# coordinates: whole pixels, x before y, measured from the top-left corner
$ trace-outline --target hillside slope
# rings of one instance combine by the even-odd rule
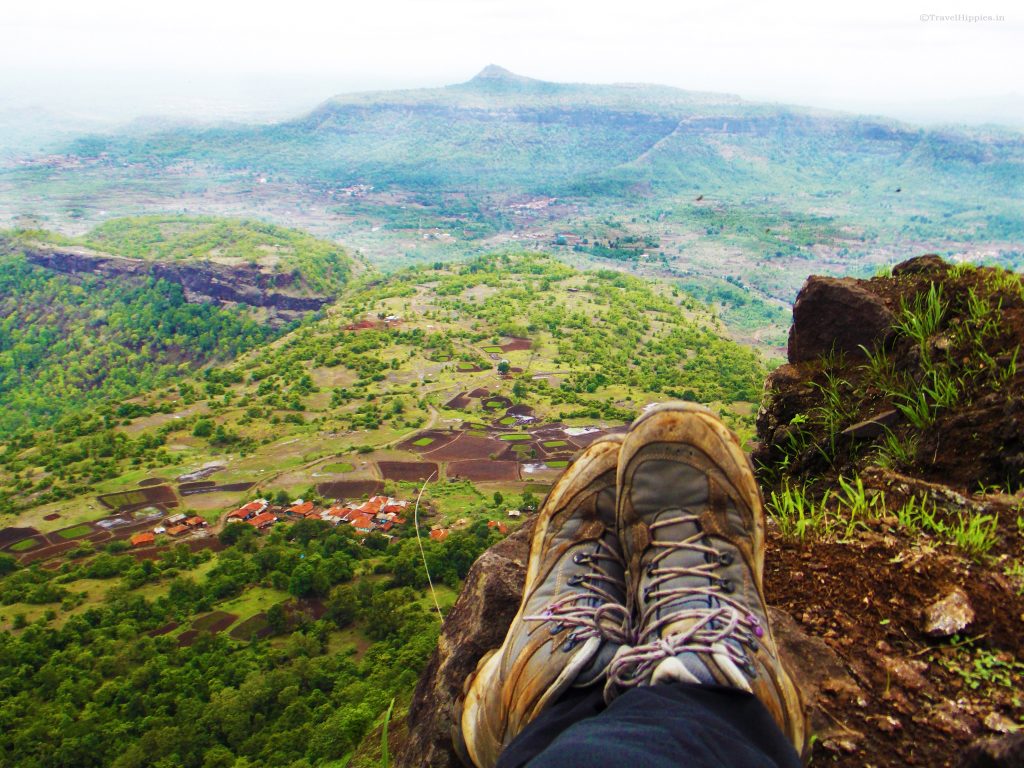
[[[726,339],[708,310],[680,291],[613,272],[579,272],[541,255],[516,254],[358,279],[319,317],[230,361],[219,361],[133,398],[106,398],[68,414],[49,429],[26,430],[0,444],[0,712],[0,763],[36,768],[92,766],[329,765],[347,759],[396,698],[401,710],[436,642],[439,622],[476,557],[526,518],[575,452],[605,433],[621,431],[650,401],[684,396],[715,404],[735,428],[751,436],[755,403],[766,370],[756,354]],[[417,523],[436,592],[429,593],[415,534]],[[262,511],[247,522],[229,522],[228,514],[253,504]]]
[[[61,416],[96,404],[119,400],[179,379],[210,361],[225,362],[280,335],[284,327],[321,308],[343,289],[351,270],[351,260],[341,249],[305,234],[268,225],[206,218],[167,217],[111,220],[79,240],[45,232],[13,231],[0,239],[0,436],[23,426],[48,425]]]

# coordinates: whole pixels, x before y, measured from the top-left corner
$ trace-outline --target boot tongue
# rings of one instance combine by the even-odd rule
[[[717,682],[698,652],[689,652],[665,659],[654,669],[652,683],[673,681],[704,684],[713,684]],[[719,601],[709,595],[697,595],[671,599],[657,611],[657,618],[668,618],[677,614],[698,612],[702,614],[719,606]],[[658,529],[655,539],[678,542],[692,539],[695,544],[706,544],[706,539],[697,538],[702,531],[696,522],[681,522]],[[689,549],[675,549],[657,564],[657,569],[676,568],[697,568],[708,563],[701,551]],[[674,635],[685,635],[706,622],[706,617],[702,615],[682,616],[664,626],[660,632],[660,638],[666,639]],[[712,583],[715,576],[709,575],[681,575],[672,577],[661,584],[659,590],[687,588],[707,589]],[[680,510],[667,510],[658,516],[659,521],[688,514]]]

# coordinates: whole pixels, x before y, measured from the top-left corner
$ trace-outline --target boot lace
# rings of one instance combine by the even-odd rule
[[[654,535],[658,529],[681,523],[699,523],[699,514],[685,514],[653,522],[649,527],[652,539],[649,547],[658,550],[647,565],[647,574],[651,579],[643,593],[644,608],[639,618],[639,643],[616,656],[609,668],[607,690],[621,689],[648,684],[655,668],[664,659],[686,653],[725,655],[750,678],[755,672],[747,651],[756,649],[764,630],[758,617],[744,604],[729,596],[735,587],[729,581],[718,577],[715,572],[720,566],[732,564],[732,556],[702,542],[704,535],[701,530],[681,541],[659,540]],[[704,562],[691,566],[666,566],[662,562],[675,551],[696,554]],[[706,585],[672,585],[677,577],[696,577],[708,580]],[[685,629],[660,638],[661,629],[681,621]]]
[[[598,539],[596,549],[591,552],[577,551],[573,556],[573,563],[589,567],[582,573],[573,575],[568,581],[568,585],[582,587],[552,601],[538,614],[524,616],[524,621],[539,622],[553,622],[549,632],[555,636],[567,628],[572,628],[561,647],[563,652],[568,652],[588,639],[599,636],[621,646],[634,640],[630,613],[618,596],[626,594],[625,573],[625,561],[616,538],[607,536]]]

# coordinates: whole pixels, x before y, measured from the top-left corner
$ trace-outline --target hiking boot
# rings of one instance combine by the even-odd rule
[[[602,438],[584,450],[556,483],[539,509],[533,533],[522,601],[502,646],[483,658],[465,684],[461,714],[456,713],[454,740],[462,758],[481,768],[493,766],[504,747],[547,706],[571,687],[603,684],[609,661],[628,638],[629,616],[626,609],[625,566],[616,532],[615,513],[616,465],[621,437]]]
[[[763,703],[799,753],[804,749],[806,723],[799,694],[780,659],[769,623],[762,583],[764,552],[764,519],[760,494],[749,462],[735,437],[708,409],[688,403],[666,403],[648,412],[633,424],[620,450],[617,498],[619,535],[627,563],[630,605],[637,632],[637,643],[617,656],[609,670],[606,698],[632,686],[674,682],[729,686],[751,692]]]

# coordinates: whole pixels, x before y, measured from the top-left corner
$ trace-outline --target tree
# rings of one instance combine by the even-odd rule
[[[287,616],[282,603],[276,603],[267,610],[266,615],[268,626],[272,633],[276,635],[283,633],[287,628]]]
[[[495,491],[493,495],[493,503],[495,507],[500,507],[504,500],[504,498],[500,491]]]
[[[192,435],[196,437],[207,438],[213,434],[214,430],[213,422],[209,419],[202,418],[197,421],[193,429]]]
[[[509,373],[511,367],[509,361],[503,360],[498,363],[497,367],[497,371],[501,374],[505,374]]]

